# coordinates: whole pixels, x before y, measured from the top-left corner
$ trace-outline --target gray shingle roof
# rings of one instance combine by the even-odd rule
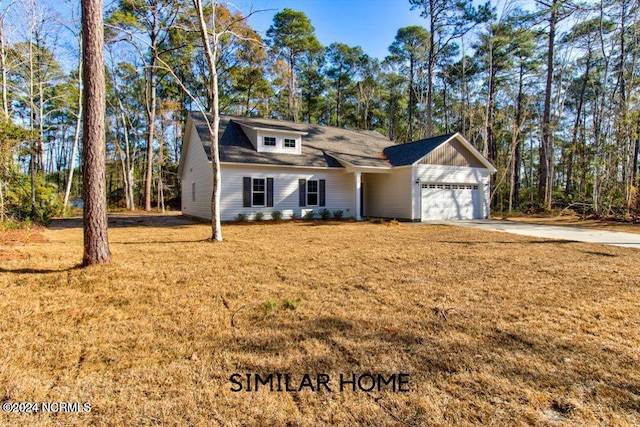
[[[399,166],[410,165],[419,160],[431,152],[444,142],[453,136],[455,134],[448,134],[429,138],[413,142],[386,147],[383,151],[384,155],[389,161],[392,166]]]
[[[346,129],[324,126],[280,121],[276,120],[229,116],[221,116],[219,132],[219,149],[221,162],[280,165],[329,167],[343,167],[336,159],[336,156],[355,165],[362,166],[391,167],[382,155],[383,149],[393,143],[378,132]],[[308,133],[302,137],[302,154],[262,153],[256,151],[239,124],[254,127],[271,128],[275,130],[290,130]],[[208,157],[211,158],[208,126],[202,114],[198,112],[190,113]]]
[[[364,167],[388,167],[410,165],[428,154],[453,135],[451,134],[429,138],[410,143],[395,145],[389,139],[377,132],[371,131],[344,129],[332,127],[267,119],[230,116],[221,116],[219,132],[219,149],[221,162],[292,166],[342,167],[341,161]],[[260,127],[288,131],[307,132],[302,138],[302,154],[266,153],[257,152],[241,128],[240,124],[251,127]],[[208,127],[202,113],[192,112],[190,113],[208,157],[211,159]]]

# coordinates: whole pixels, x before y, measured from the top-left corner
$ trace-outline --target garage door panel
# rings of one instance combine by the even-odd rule
[[[474,219],[483,218],[482,209],[481,185],[477,183],[453,184],[443,183],[426,183],[422,185],[422,213],[421,220],[428,220]]]

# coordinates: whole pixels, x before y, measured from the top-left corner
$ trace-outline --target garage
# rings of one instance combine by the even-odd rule
[[[482,186],[477,183],[449,183],[436,182],[432,183],[422,183],[421,188],[421,220],[448,220],[479,219],[484,217]]]

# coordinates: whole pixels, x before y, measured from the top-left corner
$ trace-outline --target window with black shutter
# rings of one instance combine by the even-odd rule
[[[273,207],[274,178],[259,178],[243,177],[243,207]]]

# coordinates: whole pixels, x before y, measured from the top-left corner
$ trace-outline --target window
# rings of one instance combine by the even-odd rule
[[[194,181],[192,184],[192,201],[195,202],[196,200],[196,184]]]
[[[291,139],[285,138],[284,141],[284,147],[287,148],[296,148],[296,141],[295,139]]]
[[[242,192],[242,207],[250,207],[254,206],[259,207],[273,207],[274,201],[274,178],[261,178],[243,177],[242,184],[243,191]]]
[[[275,147],[276,145],[276,138],[274,137],[266,137],[266,135],[263,139],[263,145],[266,146]]]
[[[307,183],[307,205],[310,206],[314,206],[318,205],[318,181],[316,180],[308,180]]]
[[[254,178],[252,186],[252,206],[265,206],[265,202],[266,198],[265,195],[266,192],[265,179],[261,178]]]

